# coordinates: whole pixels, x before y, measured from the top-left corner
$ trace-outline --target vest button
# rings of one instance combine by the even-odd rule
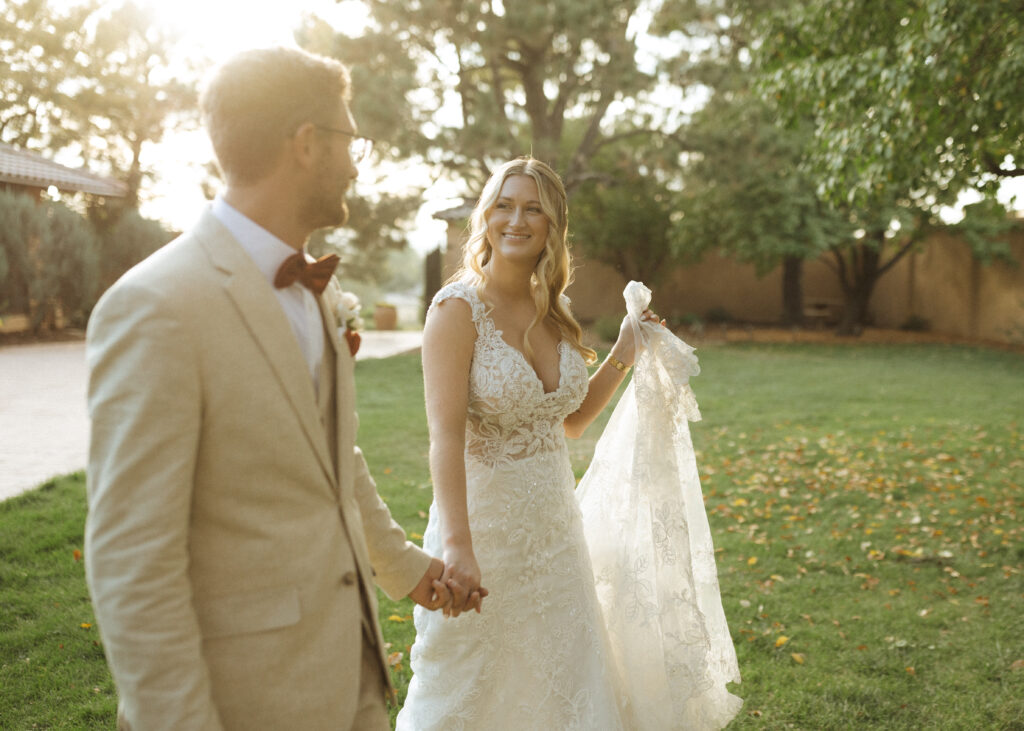
[[[346,586],[353,586],[356,582],[356,576],[354,572],[350,571],[342,575],[341,579],[341,583]]]

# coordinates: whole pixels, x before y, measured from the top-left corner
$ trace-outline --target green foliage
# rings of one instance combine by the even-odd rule
[[[792,121],[812,120],[816,142],[807,158],[812,169],[820,175],[823,188],[833,199],[867,207],[888,189],[919,191],[940,203],[952,200],[964,185],[974,185],[991,194],[1001,176],[1021,174],[1020,151],[1024,145],[1024,116],[1012,111],[1024,79],[1024,31],[1020,4],[1003,0],[900,0],[883,4],[829,0],[824,2],[788,4],[766,27],[759,58],[767,72],[765,89],[778,103],[780,114]]]
[[[62,203],[45,200],[37,202],[30,196],[20,193],[0,192],[0,250],[7,265],[5,275],[0,281],[4,298],[0,306],[9,311],[31,314],[34,330],[53,322],[58,309],[63,313],[68,324],[83,327],[101,292],[129,268],[174,237],[157,222],[143,218],[134,210],[125,211],[115,222],[97,233],[91,222]]]
[[[145,218],[135,210],[130,209],[122,212],[113,223],[102,226],[98,238],[101,260],[101,287],[105,290],[125,272],[174,238],[174,234],[166,229],[160,222]]]
[[[1002,205],[989,197],[964,207],[964,218],[958,223],[950,227],[950,231],[960,236],[971,248],[973,255],[986,265],[996,260],[1011,264],[1019,264],[1013,256],[1006,234],[1015,228],[1020,228],[1020,223],[1008,217]]]
[[[474,8],[441,0],[368,1],[374,25],[361,39],[337,36],[329,44],[323,31],[310,30],[305,39],[317,49],[328,48],[360,70],[355,85],[370,92],[365,102],[355,99],[355,112],[365,112],[370,125],[379,125],[403,155],[417,154],[478,182],[495,163],[531,152],[561,171],[569,187],[574,187],[588,170],[590,157],[608,140],[606,112],[614,99],[633,98],[655,80],[636,66],[636,39],[627,30],[638,9],[635,0],[561,0],[545,3],[480,3]],[[585,132],[569,152],[563,144],[566,120],[583,119]],[[433,114],[454,93],[460,119],[452,125]],[[615,125],[634,129],[644,126],[635,115],[622,115]],[[382,112],[400,107],[390,119]],[[360,106],[379,102],[375,109]]]
[[[782,120],[796,129],[810,124],[814,140],[807,146],[800,166],[818,179],[822,195],[846,213],[860,234],[833,248],[833,262],[847,301],[840,331],[854,334],[865,323],[871,295],[879,279],[932,232],[943,227],[940,217],[942,207],[954,204],[963,190],[973,186],[992,199],[1000,177],[1022,173],[1008,167],[1024,142],[1024,117],[1008,113],[1007,105],[1024,79],[1024,46],[1019,8],[1008,2],[974,2],[970,0],[902,0],[879,6],[843,0],[814,3],[788,3],[770,17],[762,29],[764,41],[755,54],[762,71],[762,89]],[[983,261],[1009,253],[997,236],[1006,219],[989,200],[958,229]]]
[[[389,264],[392,255],[408,248],[405,233],[416,210],[422,201],[418,192],[406,195],[382,194],[372,197],[353,195],[348,198],[349,220],[344,228],[315,231],[309,242],[309,250],[318,256],[330,252],[340,256],[339,273],[344,279],[362,281],[374,286],[385,285],[391,276]]]
[[[574,245],[578,245],[589,257],[608,264],[628,280],[638,280],[654,287],[671,269],[668,265],[675,259],[671,240],[672,193],[653,170],[640,170],[631,152],[620,148],[615,149],[616,155],[606,154],[594,165],[601,175],[581,184],[570,199],[570,231]]]
[[[34,254],[36,263],[34,275],[30,279],[29,294],[37,306],[33,316],[34,328],[54,316],[58,306],[71,325],[83,327],[98,296],[99,286],[99,259],[95,232],[83,217],[60,203],[47,204],[48,226]]]
[[[755,266],[759,274],[766,274],[788,257],[812,259],[847,239],[853,231],[845,215],[820,199],[814,178],[798,169],[809,136],[802,130],[781,130],[761,103],[744,92],[715,97],[696,116],[690,132],[690,140],[699,153],[686,171],[687,185],[679,197],[682,216],[678,222],[677,246],[689,254],[713,248]]]
[[[79,473],[47,482],[32,492],[0,502],[0,671],[0,717],[5,728],[95,729],[116,727],[116,690],[107,668],[87,588],[81,558],[85,512],[85,474]]]
[[[19,42],[0,45],[0,139],[20,147],[54,153],[65,150],[78,155],[87,164],[126,181],[129,191],[121,205],[137,208],[140,189],[149,173],[142,168],[141,157],[145,144],[159,141],[169,124],[188,125],[195,119],[193,73],[186,64],[172,59],[173,38],[153,18],[152,12],[129,0],[113,8],[92,0],[58,4],[43,0],[12,0],[0,7],[0,38],[17,38]]]
[[[10,311],[31,314],[33,330],[54,322],[59,309],[71,324],[83,325],[95,301],[98,285],[98,256],[95,236],[87,221],[62,203],[43,200],[39,202],[22,193],[0,192],[0,243],[7,266],[6,276],[2,281],[5,302],[0,303]]]
[[[44,209],[37,205],[31,196],[13,192],[0,190],[0,249],[4,252],[6,275],[0,280],[2,296],[0,306],[11,312],[27,313],[30,309],[30,285],[32,273],[30,254],[45,231],[47,223]]]

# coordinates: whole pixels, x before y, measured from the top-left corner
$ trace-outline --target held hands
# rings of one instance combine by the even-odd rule
[[[610,352],[612,356],[628,367],[634,364],[636,357],[635,331],[628,315],[622,321],[618,337]],[[641,314],[641,321],[665,325],[665,320],[659,320],[657,315],[648,308]]]
[[[460,613],[474,609],[479,613],[481,610],[483,598],[488,595],[488,591],[480,585],[481,573],[471,547],[453,546],[444,550],[445,569],[441,580],[451,592],[451,602],[443,610],[446,617],[457,617]]]
[[[427,570],[415,588],[409,593],[409,597],[418,604],[431,611],[448,606],[451,602],[451,593],[441,580],[444,570],[444,563],[439,558],[432,558]]]

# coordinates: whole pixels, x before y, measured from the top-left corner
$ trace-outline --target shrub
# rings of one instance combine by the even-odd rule
[[[47,225],[45,210],[30,197],[21,193],[0,190],[0,248],[3,252],[6,270],[0,280],[0,308],[11,312],[26,313],[30,311],[31,298],[29,290],[31,274],[34,267],[30,265],[32,249],[36,247]]]
[[[708,324],[725,324],[733,322],[733,318],[727,309],[721,306],[717,306],[708,310],[705,315],[705,322]]]
[[[160,222],[145,218],[136,210],[130,209],[121,213],[113,224],[103,228],[99,236],[99,247],[101,255],[101,285],[104,290],[128,270],[174,238],[174,234],[166,229]]]
[[[924,332],[930,330],[930,321],[927,319],[917,315],[911,315],[901,324],[900,329],[905,331]]]
[[[69,324],[83,327],[97,298],[99,289],[99,258],[96,235],[84,218],[61,203],[45,204],[47,224],[36,251],[38,265],[30,281],[29,292],[35,307],[32,317],[34,330],[45,322],[55,322],[57,309],[61,310]]]
[[[597,319],[591,328],[595,335],[602,341],[611,343],[615,342],[618,337],[620,328],[622,321],[621,317],[610,315],[606,315]]]

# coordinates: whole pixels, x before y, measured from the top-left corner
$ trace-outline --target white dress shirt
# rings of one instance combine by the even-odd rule
[[[229,231],[249,255],[266,278],[283,309],[309,368],[314,387],[318,390],[324,345],[323,322],[316,296],[298,281],[284,288],[276,288],[273,283],[278,269],[286,258],[296,253],[294,249],[224,201],[221,196],[217,196],[212,203],[212,213]]]

